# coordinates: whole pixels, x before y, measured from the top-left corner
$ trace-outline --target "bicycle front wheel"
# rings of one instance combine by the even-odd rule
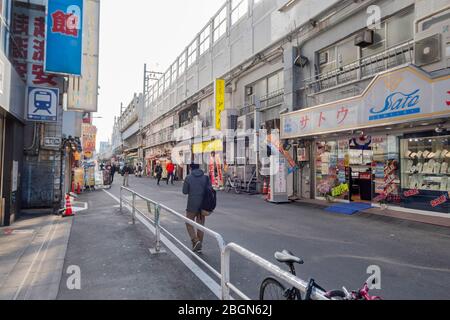
[[[233,184],[234,186],[234,190],[236,194],[240,194],[241,192],[241,187],[242,185],[241,180],[237,179],[235,179]]]
[[[285,287],[277,280],[272,278],[268,278],[263,281],[263,282],[260,289],[260,300],[272,301],[281,300],[289,300],[289,296],[287,295],[287,291]]]

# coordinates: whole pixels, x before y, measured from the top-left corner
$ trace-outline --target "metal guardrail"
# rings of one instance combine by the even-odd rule
[[[160,218],[162,210],[178,218],[184,222],[205,233],[213,237],[217,242],[220,252],[222,252],[225,246],[225,242],[221,235],[201,225],[170,208],[154,201],[144,196],[137,193],[130,189],[125,187],[121,187],[120,194],[120,209],[122,212],[124,203],[129,204],[131,207],[133,225],[135,223],[136,213],[138,213],[155,226],[155,251],[158,253],[161,249],[161,230],[170,237],[186,250],[191,253],[191,250],[183,243],[167,230],[160,225]],[[153,219],[143,212],[136,208],[136,198],[146,201],[150,214],[153,210],[154,214]],[[216,276],[220,279],[221,274],[197,255],[193,254],[192,256]],[[130,193],[132,197],[132,201],[130,202],[123,198],[123,191]]]
[[[126,187],[121,187],[120,192],[120,209],[122,212],[125,204],[129,204],[132,215],[132,221],[135,225],[136,212],[155,226],[155,252],[161,252],[161,230],[169,236],[187,251],[191,253],[193,252],[183,243],[167,230],[161,226],[160,221],[161,212],[164,211],[178,218],[184,222],[196,228],[213,237],[217,242],[220,252],[220,273],[205,261],[195,254],[191,255],[217,277],[221,282],[222,300],[232,300],[230,291],[232,291],[241,298],[245,300],[252,300],[230,282],[230,260],[231,252],[234,252],[266,270],[273,275],[293,286],[305,294],[307,290],[308,284],[304,281],[264,259],[252,252],[234,243],[226,244],[223,238],[220,234],[201,225],[170,208],[164,205],[154,201]],[[136,207],[136,199],[141,199],[147,203],[149,213],[154,212],[153,219]],[[314,289],[311,296],[313,300],[330,300],[324,296],[324,292]],[[123,191],[130,193],[132,197],[130,201],[123,198]]]

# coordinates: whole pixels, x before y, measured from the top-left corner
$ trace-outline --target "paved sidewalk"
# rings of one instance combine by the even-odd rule
[[[64,218],[48,215],[43,216],[25,215],[11,227],[5,228],[0,228],[0,300],[54,300],[57,296],[72,222],[72,218]]]
[[[131,215],[126,209],[121,214],[118,203],[106,193],[100,190],[82,195],[78,200],[87,202],[89,209],[78,214],[74,219],[69,245],[63,270],[67,270],[71,266],[76,266],[80,268],[81,274],[81,290],[69,290],[66,283],[71,275],[65,273],[60,284],[58,299],[65,300],[96,300],[100,299],[111,300],[193,300],[218,299],[182,261],[169,250],[164,254],[152,256],[149,249],[154,247],[155,236],[137,219],[135,226],[131,222]]]

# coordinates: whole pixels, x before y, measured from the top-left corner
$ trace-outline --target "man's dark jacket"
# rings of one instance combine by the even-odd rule
[[[183,187],[183,194],[188,195],[187,210],[189,212],[199,214],[202,212],[202,206],[205,194],[206,186],[211,184],[209,177],[205,176],[204,172],[199,169],[197,170],[193,170],[191,174],[185,179]]]

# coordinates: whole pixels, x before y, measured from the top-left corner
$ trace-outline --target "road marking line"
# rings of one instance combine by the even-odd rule
[[[175,254],[188,269],[195,275],[221,300],[221,286],[215,281],[199,267],[196,263],[173,244],[169,239],[162,235],[161,236],[161,240],[170,251]],[[150,230],[154,234],[156,233],[154,227],[145,219],[139,215],[136,215],[136,218]],[[107,194],[116,201],[120,203],[120,199],[115,196],[106,190],[102,190]],[[123,206],[130,208],[127,204]]]

